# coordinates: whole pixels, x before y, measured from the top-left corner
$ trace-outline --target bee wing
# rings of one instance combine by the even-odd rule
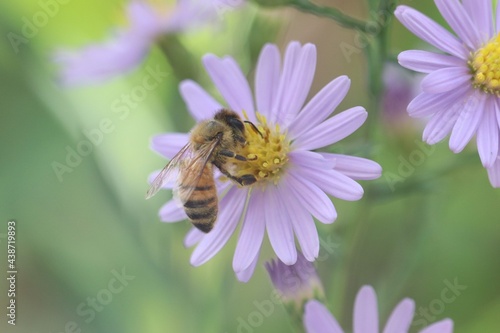
[[[184,159],[189,158],[189,156],[193,154],[192,149],[191,143],[188,143],[174,156],[160,172],[155,178],[152,182],[148,191],[147,190],[146,199],[148,199],[153,196],[159,191],[163,184],[175,181],[179,174],[178,171]]]
[[[182,161],[182,165],[180,169],[182,184],[174,189],[174,197],[178,198],[184,204],[191,196],[191,195],[197,186],[205,168],[212,155],[214,150],[220,142],[219,137],[203,146],[195,152],[190,159],[185,159]]]
[[[191,143],[186,144],[159,173],[153,181],[146,195],[146,199],[148,199],[157,193],[164,183],[170,182],[177,178],[182,177],[183,182],[182,187],[182,198],[189,198],[196,187],[203,172],[204,168],[209,160],[215,148],[219,143],[221,139],[217,138],[195,151]],[[174,191],[174,197],[179,198],[179,186]]]

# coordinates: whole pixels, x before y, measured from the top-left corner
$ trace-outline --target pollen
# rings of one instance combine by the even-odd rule
[[[247,143],[241,150],[239,154],[247,158],[247,161],[235,161],[233,170],[236,176],[241,176],[250,174],[255,176],[257,180],[256,184],[278,183],[289,161],[288,154],[290,150],[290,142],[287,138],[286,133],[282,132],[279,125],[271,126],[267,121],[266,117],[259,113],[256,113],[258,122],[254,124],[245,123],[245,132]]]
[[[469,61],[469,65],[472,75],[472,83],[475,89],[480,89],[486,93],[493,94],[500,97],[500,34],[494,38],[483,47],[475,52],[471,57]]]

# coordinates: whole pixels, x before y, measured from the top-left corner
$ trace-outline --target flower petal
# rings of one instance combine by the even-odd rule
[[[218,218],[212,231],[205,236],[193,252],[190,263],[194,266],[198,266],[206,262],[221,250],[233,233],[240,219],[244,208],[245,200],[248,190],[246,189],[240,189],[234,186],[233,186],[220,202],[220,209]]]
[[[189,111],[193,117],[197,122],[213,117],[216,112],[217,111],[223,108],[220,104],[197,83],[191,80],[184,80],[179,87],[180,93],[187,106]]]
[[[284,192],[289,194],[287,198],[289,202],[287,206],[289,210],[288,214],[293,227],[294,232],[301,247],[302,253],[307,260],[312,262],[318,257],[320,245],[318,233],[314,221],[312,217],[304,207],[300,197],[296,196],[296,193],[293,189],[293,187],[289,181],[290,175],[286,179],[282,179]]]
[[[425,73],[430,73],[434,71],[448,67],[457,67],[464,66],[464,60],[452,56],[425,51],[419,50],[406,50],[408,51],[401,52],[398,56],[398,61],[400,65],[404,67],[418,72]]]
[[[443,110],[449,109],[453,105],[457,103],[456,100],[462,100],[463,96],[465,96],[470,89],[470,87],[465,86],[463,87],[459,87],[453,91],[445,92],[447,93],[436,94],[422,93],[417,96],[408,106],[407,110],[410,116],[417,118],[426,117],[434,114]]]
[[[298,167],[300,173],[303,178],[310,181],[327,193],[341,199],[349,201],[354,201],[358,200],[362,197],[364,192],[362,187],[352,179],[335,170],[310,169],[305,167]]]
[[[151,149],[160,154],[166,158],[170,160],[188,143],[189,139],[189,134],[185,133],[170,133],[166,134],[162,134],[154,136],[151,141]]]
[[[363,286],[359,291],[356,297],[354,308],[353,333],[378,333],[379,322],[378,321],[378,315],[377,298],[374,289],[370,286]]]
[[[250,266],[255,257],[259,252],[263,239],[265,231],[265,225],[264,210],[261,208],[265,206],[262,193],[256,190],[251,193],[248,205],[247,211],[236,247],[233,259],[233,270],[237,273],[246,269]]]
[[[308,95],[314,76],[316,65],[316,47],[312,44],[305,44],[298,55],[298,58],[294,66],[291,78],[289,82],[286,82],[286,88],[284,85],[284,91],[279,105],[277,122],[281,124],[285,127],[289,124],[293,122],[297,114],[302,107]]]
[[[336,320],[328,310],[323,304],[316,300],[310,300],[305,304],[304,319],[303,319],[305,330],[306,328],[307,333],[343,333],[342,329]]]
[[[469,97],[464,104],[460,105],[461,109],[459,115],[453,128],[449,143],[449,146],[452,151],[456,153],[460,152],[469,142],[476,131],[483,116],[486,98],[482,97],[482,92],[477,92],[477,93]]]
[[[458,113],[459,111],[455,108],[451,108],[439,112],[434,115],[425,127],[422,140],[430,145],[432,145],[444,139],[450,132],[455,124],[458,117]]]
[[[188,233],[186,235],[184,241],[184,246],[187,247],[191,247],[200,242],[206,234],[201,231],[195,227],[192,227]]]
[[[340,76],[332,81],[324,87],[312,98],[298,115],[288,129],[288,134],[291,139],[294,139],[309,131],[328,117],[337,107],[345,97],[350,87],[350,79],[346,76]]]
[[[493,35],[493,27],[492,2],[489,0],[462,0],[463,6],[466,11],[470,17],[481,39],[478,41],[482,44],[487,42]]]
[[[281,64],[279,51],[276,45],[272,44],[266,44],[263,48],[259,56],[255,77],[255,98],[258,112],[269,118],[270,115],[279,84],[280,76],[280,66]]]
[[[494,163],[491,168],[487,168],[488,177],[491,185],[495,188],[500,188],[500,157],[499,155]]]
[[[328,160],[335,161],[335,165],[334,169],[351,178],[357,180],[371,180],[376,179],[380,177],[382,173],[382,167],[377,163],[371,160],[359,157],[339,154],[323,153],[319,153],[323,156]]]
[[[322,156],[322,153],[319,153],[307,150],[296,150],[289,153],[288,156],[291,163],[303,166],[308,167],[323,169],[334,169],[336,161],[332,159],[329,160]]]
[[[463,43],[441,26],[431,19],[423,14],[412,8],[407,6],[399,5],[395,11],[395,15],[402,24],[410,31],[421,39],[441,50],[449,54],[453,55],[467,61],[469,54],[469,50],[462,44]]]
[[[367,117],[367,113],[364,108],[358,106],[347,110],[328,119],[308,132],[295,140],[292,145],[298,149],[305,150],[312,150],[336,143],[348,136],[358,129],[365,121]]]
[[[220,59],[214,55],[208,54],[203,57],[203,63],[212,80],[221,94],[227,102],[230,108],[242,116],[243,115],[242,111],[246,111],[251,121],[256,122],[254,111],[253,99],[249,84],[238,65],[233,58],[227,56],[222,59]]]
[[[170,223],[171,222],[177,222],[182,221],[187,219],[187,215],[186,215],[182,205],[180,205],[178,201],[174,199],[172,199],[162,206],[162,207],[159,212],[159,216],[161,221]]]
[[[264,192],[264,202],[266,202],[266,207],[261,207],[265,212],[266,226],[270,242],[276,254],[281,261],[287,265],[291,265],[295,263],[297,259],[297,251],[295,245],[292,225],[289,220],[287,209],[282,201],[283,195],[287,198],[287,194],[283,192],[279,183],[278,186],[274,187],[268,186]]]
[[[484,167],[487,168],[491,167],[496,160],[498,155],[499,133],[499,128],[496,117],[496,108],[498,108],[498,104],[496,103],[495,98],[487,98],[486,104],[483,118],[477,130],[477,142],[478,152]]]
[[[411,323],[414,315],[415,307],[415,303],[413,300],[406,298],[400,302],[392,312],[389,318],[383,331],[383,333],[397,333],[408,332]]]
[[[461,39],[463,41],[472,49],[476,49],[481,46],[481,36],[478,32],[474,24],[465,10],[460,1],[456,0],[435,0],[436,5],[444,18],[450,26]]]
[[[289,83],[292,82],[292,79],[294,72],[295,67],[301,52],[301,46],[299,42],[294,41],[289,43],[286,50],[284,58],[283,70],[282,72],[270,115],[269,120],[272,123],[282,123],[278,120],[282,118],[280,118],[280,114],[282,111],[281,104],[288,88]]]
[[[312,183],[301,178],[300,172],[291,169],[289,172],[289,176],[288,180],[290,184],[290,188],[291,192],[308,211],[321,222],[326,224],[333,223],[337,217],[337,213],[332,202],[328,197],[319,187]]]
[[[259,258],[259,253],[257,253],[255,257],[249,266],[245,269],[236,273],[237,279],[241,282],[247,283],[253,274]]]
[[[117,75],[123,74],[136,68],[139,63],[145,58],[151,46],[149,40],[141,36],[137,36],[129,31],[120,31],[118,35],[107,41],[86,46],[78,50],[59,50],[53,55],[53,60],[60,65],[59,79],[62,84],[72,86],[103,81]]]
[[[496,27],[495,31],[500,31],[500,5],[499,7],[497,3],[496,10],[496,17],[495,21],[496,23]]]
[[[424,92],[436,94],[439,93],[448,92],[465,85],[470,86],[471,76],[468,69],[464,66],[460,67],[450,67],[437,70],[429,74],[423,79],[421,83],[421,87]]]
[[[453,321],[450,319],[445,319],[431,325],[424,329],[419,332],[421,333],[453,333]]]

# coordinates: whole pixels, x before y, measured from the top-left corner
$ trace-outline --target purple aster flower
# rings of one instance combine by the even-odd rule
[[[296,264],[291,265],[287,265],[278,259],[266,263],[266,268],[274,286],[281,296],[283,302],[287,304],[293,304],[295,309],[300,309],[302,312],[303,303],[311,299],[324,299],[324,292],[322,284],[316,272],[314,265],[304,257],[302,253],[298,252]]]
[[[417,36],[446,54],[417,50],[404,51],[398,56],[401,65],[412,70],[427,74],[421,84],[422,92],[408,106],[409,116],[430,118],[423,133],[423,140],[430,144],[435,144],[451,133],[449,147],[455,153],[461,152],[475,134],[477,147],[483,166],[487,169],[492,186],[500,187],[499,129],[500,123],[500,68],[497,64],[500,60],[500,12],[494,13],[492,0],[435,0],[438,9],[457,37],[423,14],[407,6],[399,6],[394,13],[401,23]]]
[[[414,77],[405,69],[393,63],[385,63],[383,74],[384,92],[382,96],[381,105],[383,118],[388,130],[398,133],[407,133],[409,125],[410,127],[409,119],[406,113],[406,109],[411,100],[417,96],[420,91],[419,85],[420,81]]]
[[[319,240],[313,216],[322,223],[331,223],[336,219],[337,213],[329,195],[345,200],[359,200],[363,194],[363,189],[355,180],[377,179],[381,173],[381,167],[373,161],[358,157],[312,151],[340,141],[354,132],[364,123],[368,113],[361,107],[355,107],[328,118],[346,95],[351,81],[344,75],[332,81],[307,103],[306,99],[313,80],[316,63],[316,47],[311,44],[301,45],[297,42],[291,42],[287,48],[282,67],[278,48],[274,45],[267,44],[261,52],[256,70],[255,85],[255,104],[250,86],[238,65],[231,57],[219,58],[211,54],[204,56],[203,63],[209,75],[230,108],[256,125],[260,132],[254,131],[247,123],[247,146],[239,153],[250,159],[235,168],[243,174],[253,173],[258,181],[250,187],[240,187],[222,177],[216,179],[220,199],[218,219],[212,231],[206,234],[194,228],[188,233],[185,242],[186,247],[198,244],[191,257],[191,264],[197,266],[207,262],[223,247],[241,222],[242,226],[234,255],[233,268],[241,281],[247,281],[253,273],[266,230],[271,244],[279,259],[289,266],[297,261],[296,238],[306,259],[312,262],[319,254]],[[212,118],[223,106],[195,82],[187,80],[180,84],[180,92],[191,114],[196,121]],[[188,141],[188,134],[173,133],[156,136],[152,143],[152,148],[170,160]],[[175,222],[186,219],[183,209],[171,200],[161,208],[159,215],[163,222]]]
[[[376,295],[374,289],[370,286],[363,286],[357,294],[354,306],[353,333],[379,333],[379,323],[377,301]],[[307,333],[342,333],[344,332],[336,320],[324,305],[316,300],[311,300],[305,305],[304,324]],[[415,305],[413,300],[406,298],[400,302],[392,312],[387,322],[383,331],[385,333],[405,333],[409,330],[414,314]],[[449,319],[445,319],[427,327],[420,331],[420,333],[453,333],[453,321]]]
[[[102,43],[86,46],[79,50],[72,51],[68,50],[59,50],[53,59],[61,65],[60,79],[65,84],[72,85],[104,80],[116,75],[132,70],[145,58],[156,38],[163,34],[173,33],[194,27],[214,19],[227,8],[234,8],[235,5],[231,6],[225,4],[224,0],[179,0],[176,6],[171,10],[154,5],[145,0],[132,0],[127,7],[127,19],[130,26],[116,30],[112,38]]]

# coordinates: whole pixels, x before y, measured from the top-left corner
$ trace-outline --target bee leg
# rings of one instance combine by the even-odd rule
[[[219,151],[219,154],[226,157],[234,158],[241,161],[247,161],[247,158],[241,155],[237,154],[232,151],[225,149],[223,149]]]
[[[243,186],[247,186],[251,185],[257,181],[257,180],[254,175],[248,174],[240,176],[242,177],[237,177],[233,175],[223,167],[222,167],[220,163],[214,162],[214,165],[226,176],[231,179],[235,181],[239,184]]]

